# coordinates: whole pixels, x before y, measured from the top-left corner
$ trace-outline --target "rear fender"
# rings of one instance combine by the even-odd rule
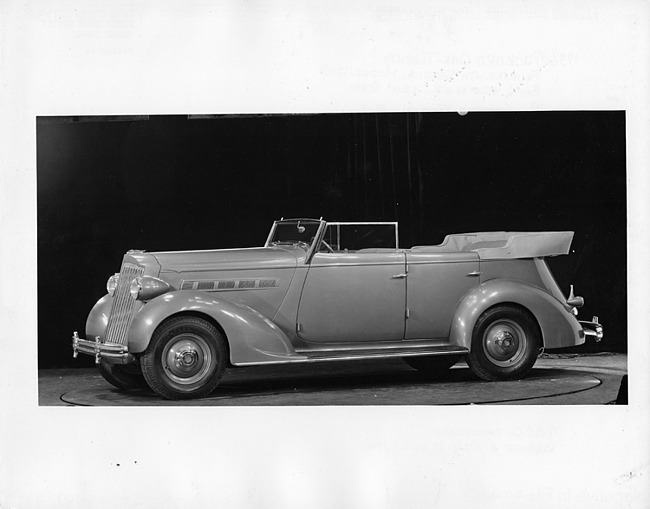
[[[239,303],[218,298],[203,292],[186,290],[167,293],[149,301],[135,316],[128,332],[128,344],[130,353],[140,353],[145,351],[157,327],[166,319],[172,316],[184,313],[201,314],[208,316],[218,323],[225,333],[229,346],[231,363],[235,365],[253,364],[269,362],[285,362],[299,357],[295,353],[287,336],[269,319],[250,307]]]
[[[540,327],[544,348],[556,348],[573,346],[585,343],[584,335],[577,319],[554,297],[542,289],[515,280],[499,279],[493,279],[480,285],[467,294],[457,309],[455,314],[450,333],[450,344],[471,348],[472,333],[475,325],[481,314],[491,307],[501,304],[513,304],[522,306],[532,313]]]

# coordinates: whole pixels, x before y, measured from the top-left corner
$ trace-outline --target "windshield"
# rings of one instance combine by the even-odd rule
[[[275,223],[272,233],[267,242],[267,246],[284,245],[296,245],[308,250],[317,234],[321,221],[313,220],[295,219],[297,220],[288,220]]]

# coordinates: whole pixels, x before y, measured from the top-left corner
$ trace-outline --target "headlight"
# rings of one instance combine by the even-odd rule
[[[117,287],[119,279],[119,273],[115,273],[114,275],[109,278],[106,284],[107,291],[110,296],[113,296]]]
[[[171,289],[170,285],[164,281],[155,277],[149,276],[140,276],[142,277],[137,277],[130,283],[130,295],[135,299],[144,301],[152,299],[167,292]]]

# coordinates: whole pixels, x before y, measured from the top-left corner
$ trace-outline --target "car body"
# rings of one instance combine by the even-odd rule
[[[263,247],[253,248],[171,252],[128,251],[124,256],[120,272],[108,279],[107,292],[92,308],[86,323],[86,339],[73,335],[73,352],[94,355],[102,376],[121,389],[148,387],[167,399],[205,397],[215,389],[226,367],[401,357],[413,367],[439,374],[464,356],[473,372],[483,380],[519,379],[529,373],[541,349],[582,345],[588,335],[600,341],[603,330],[596,317],[589,323],[575,318],[585,300],[572,294],[565,298],[543,258],[568,253],[574,232],[488,232],[448,235],[442,244],[399,249],[397,222],[334,222],[303,218],[276,220]]]

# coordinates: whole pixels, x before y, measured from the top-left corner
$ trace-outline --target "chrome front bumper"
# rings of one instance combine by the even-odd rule
[[[585,321],[578,321],[582,327],[585,336],[594,338],[596,342],[602,341],[603,335],[603,328],[601,324],[599,324],[597,316],[594,316],[591,322]]]
[[[128,351],[128,346],[115,343],[102,343],[99,336],[96,336],[94,341],[79,338],[78,333],[74,331],[72,339],[73,357],[77,358],[79,352],[85,354],[95,356],[95,363],[99,364],[102,358],[106,359],[109,363],[126,364],[134,361],[136,359]]]

